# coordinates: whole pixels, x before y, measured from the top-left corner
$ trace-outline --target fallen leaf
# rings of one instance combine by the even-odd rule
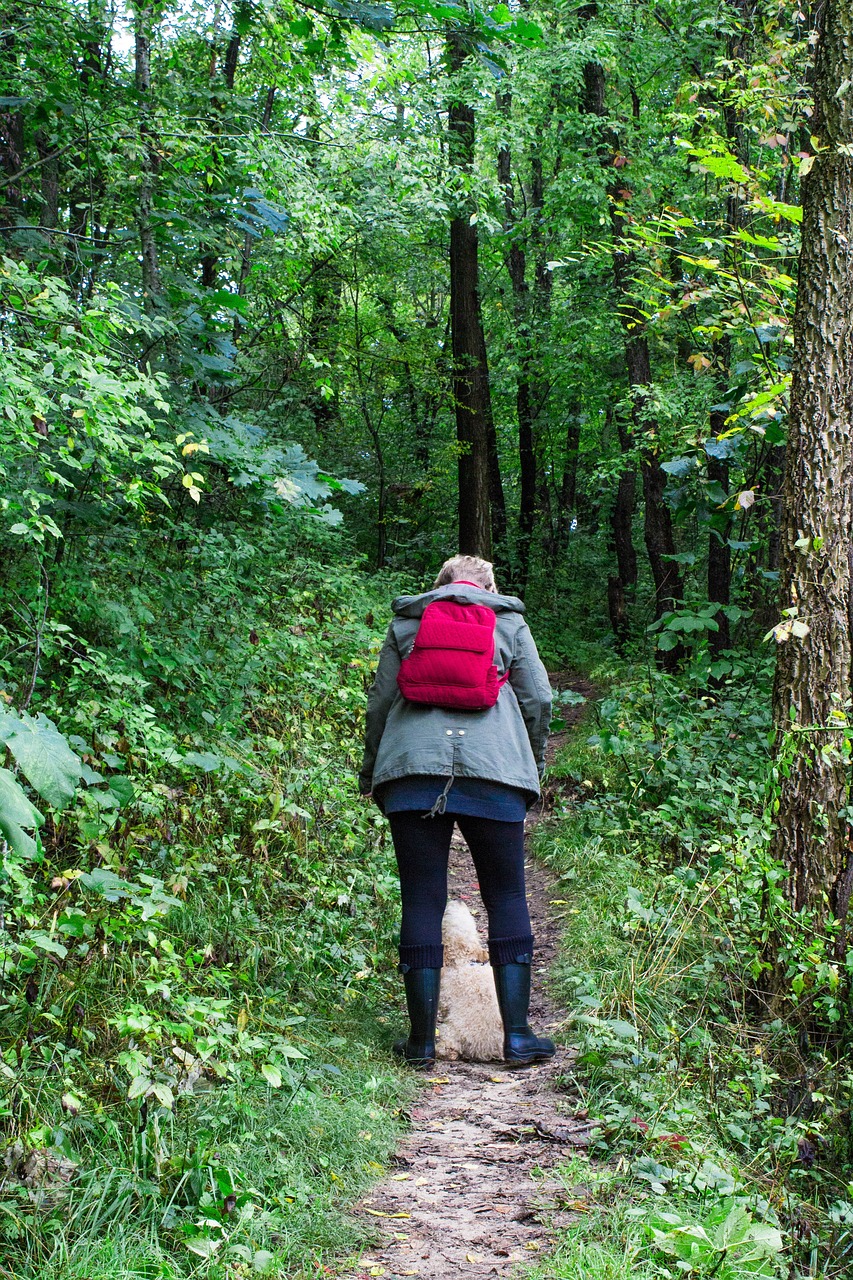
[[[365,1208],[364,1213],[381,1218],[402,1219],[408,1219],[412,1216],[406,1212],[391,1212],[379,1211]]]
[[[470,1263],[475,1265],[480,1261],[475,1255],[468,1253],[470,1254],[466,1254],[466,1260]]]
[[[403,1173],[401,1174],[393,1175],[391,1180],[400,1182],[411,1179],[411,1174],[407,1173]]]
[[[450,1083],[450,1077],[427,1077],[427,1082],[433,1084],[437,1085],[441,1085]]]

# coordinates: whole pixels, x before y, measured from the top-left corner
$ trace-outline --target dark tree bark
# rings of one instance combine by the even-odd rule
[[[614,236],[613,265],[614,277],[620,302],[620,315],[625,335],[625,356],[628,381],[632,390],[635,433],[640,442],[640,464],[644,501],[644,538],[655,587],[655,613],[658,618],[668,611],[675,609],[683,597],[683,588],[677,564],[670,557],[676,553],[670,510],[663,498],[667,478],[652,441],[659,436],[658,424],[648,411],[652,374],[649,346],[642,314],[633,297],[631,283],[633,255],[625,249],[623,240],[624,220],[614,204],[611,219]],[[677,668],[683,656],[680,646],[664,654],[664,666],[668,669]]]
[[[106,179],[102,169],[92,169],[89,146],[85,141],[83,147],[75,154],[68,197],[68,223],[69,235],[65,240],[65,275],[70,285],[81,288],[88,272],[88,291],[94,286],[94,275],[99,258],[90,254],[90,246],[95,249],[102,248],[106,241],[98,236],[96,205],[103,200]],[[88,97],[105,78],[105,51],[109,37],[104,21],[102,9],[94,19],[95,6],[91,7],[90,15],[96,23],[94,30],[90,29],[83,43],[80,70],[80,83],[84,95]],[[99,102],[96,96],[91,106],[94,111],[99,110]]]
[[[505,142],[498,153],[497,172],[504,199],[504,228],[507,238],[506,265],[512,288],[515,325],[515,338],[519,370],[516,383],[516,403],[520,484],[518,538],[519,588],[523,593],[527,581],[532,538],[536,520],[536,462],[534,438],[534,414],[531,385],[532,363],[530,316],[530,293],[526,277],[526,255],[518,232],[510,147]],[[498,105],[508,119],[511,103],[510,94],[497,94]]]
[[[59,162],[55,149],[44,132],[40,130],[36,135],[35,142],[40,161],[41,208],[38,221],[42,227],[52,229],[57,226],[59,210]]]
[[[532,245],[534,253],[534,283],[531,312],[531,346],[535,350],[538,339],[544,340],[549,330],[553,276],[547,267],[548,253],[544,223],[545,191],[545,177],[541,156],[534,154],[531,159],[530,182],[530,204],[532,219]],[[546,553],[557,554],[557,522],[554,517],[552,492],[546,469],[545,442],[550,437],[549,406],[550,390],[540,355],[537,359],[530,379],[530,395],[533,426],[536,475],[537,519],[548,532],[544,540]]]
[[[611,516],[611,525],[619,577],[625,587],[634,587],[638,577],[637,556],[633,541],[633,519],[635,503],[636,471],[632,465],[625,468],[620,476],[616,498]],[[624,422],[617,419],[617,427],[622,455],[628,455],[631,448],[631,442]]]
[[[334,364],[337,345],[337,329],[340,313],[343,282],[341,275],[331,263],[319,268],[313,279],[311,288],[312,308],[308,340],[311,351],[319,358]],[[329,435],[337,415],[335,404],[318,392],[311,398],[311,408],[319,435]]]
[[[582,422],[580,413],[573,412],[568,415],[564,447],[565,451],[557,524],[557,545],[561,550],[565,547],[576,506],[579,457]]]
[[[712,514],[709,534],[707,576],[708,600],[724,607],[730,605],[731,585],[731,550],[729,543],[731,532],[731,516],[727,507],[723,512]],[[719,630],[709,632],[709,648],[712,659],[716,659],[725,650],[731,647],[730,623],[726,612],[719,611],[714,615]],[[727,460],[710,456],[708,460],[707,471],[709,481],[719,486],[727,495],[729,490],[729,465]],[[722,395],[728,390],[728,370],[730,351],[730,340],[725,336],[718,345],[718,359],[721,365],[718,383]],[[711,411],[709,422],[711,435],[715,440],[724,433],[726,428],[726,410]]]
[[[618,652],[623,653],[630,634],[630,620],[628,606],[628,591],[636,585],[638,569],[636,551],[633,540],[633,523],[636,495],[636,470],[632,463],[624,466],[619,477],[615,498],[610,518],[613,543],[617,566],[617,574],[610,576],[608,583],[608,610]],[[626,457],[630,454],[631,443],[625,423],[617,418],[617,428],[622,454]]]
[[[385,314],[388,329],[399,345],[402,353],[400,362],[403,374],[403,384],[408,410],[410,426],[414,443],[414,456],[419,465],[425,470],[429,466],[428,427],[427,415],[421,412],[419,406],[417,389],[410,361],[406,354],[407,344],[411,336],[395,316],[393,299],[386,296],[377,299]]]
[[[4,225],[14,226],[20,217],[23,195],[18,177],[23,166],[24,142],[24,119],[22,111],[15,107],[1,107],[0,112],[0,174],[3,180],[0,192],[0,215]],[[7,84],[17,82],[18,74],[15,30],[21,19],[21,10],[16,6],[10,6],[3,21],[4,30],[0,36],[0,71]]]
[[[622,652],[629,636],[628,591],[637,584],[637,558],[633,540],[633,521],[636,497],[636,472],[633,459],[626,463],[620,474],[610,520],[618,571],[608,581],[608,610],[618,649]],[[606,77],[602,63],[590,61],[583,66],[583,86],[580,105],[582,114],[602,119],[606,117]],[[621,237],[621,223],[616,212],[619,185],[617,171],[613,169],[613,162],[618,150],[618,140],[611,129],[607,128],[598,136],[597,151],[601,167],[612,169],[613,175],[607,184],[607,196],[615,242]],[[643,355],[650,374],[650,364],[647,345],[638,351],[626,341],[625,355],[629,380],[633,387],[632,356],[635,373],[643,373]],[[616,419],[621,451],[627,458],[632,449],[632,443],[623,421]],[[585,22],[597,17],[598,4],[594,0],[581,8],[579,15]],[[617,279],[620,305],[624,305],[624,289],[619,286],[617,254],[614,250],[614,274]],[[635,400],[634,418],[637,425],[637,405]]]
[[[477,223],[471,221],[473,207],[467,199],[460,199],[450,227],[450,303],[453,363],[453,387],[458,441],[461,448],[458,465],[459,489],[459,551],[491,558],[493,514],[500,516],[498,492],[502,500],[490,392],[479,290]],[[474,109],[456,95],[455,87],[449,107],[448,139],[450,164],[462,171],[469,171],[474,161],[475,120]],[[461,70],[469,51],[470,41],[463,31],[450,27],[447,32],[448,62],[452,74]]]
[[[802,179],[803,221],[798,293],[794,322],[794,358],[781,546],[782,607],[797,609],[796,623],[809,627],[806,635],[794,635],[779,645],[774,693],[774,715],[777,732],[775,754],[780,773],[779,807],[770,851],[786,865],[793,909],[814,911],[821,931],[831,917],[840,922],[836,952],[843,955],[853,873],[849,824],[839,813],[847,803],[849,766],[840,751],[839,715],[849,706],[851,694],[851,541],[853,537],[853,93],[853,0],[823,0],[814,72],[815,112],[812,124],[821,144],[809,174]]]

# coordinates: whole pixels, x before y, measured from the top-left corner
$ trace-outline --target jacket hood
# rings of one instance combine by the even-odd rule
[[[456,603],[485,605],[497,613],[508,612],[525,613],[525,606],[518,597],[497,594],[475,586],[459,582],[455,582],[418,595],[399,596],[392,603],[392,609],[395,614],[406,617],[421,617],[429,604],[437,600],[448,600]]]

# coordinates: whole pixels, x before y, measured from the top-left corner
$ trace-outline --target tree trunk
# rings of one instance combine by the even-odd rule
[[[853,531],[853,171],[853,0],[824,0],[814,72],[815,103],[814,131],[821,143],[810,174],[803,178],[803,223],[798,292],[794,323],[794,365],[784,491],[784,519],[781,542],[783,608],[797,608],[796,622],[809,627],[806,636],[793,635],[779,646],[774,690],[775,754],[780,773],[779,808],[770,850],[787,866],[790,898],[795,910],[813,910],[822,933],[829,917],[841,922],[836,951],[843,955],[853,872],[848,822],[840,813],[847,803],[849,766],[842,755],[840,725],[851,698],[851,542]]]
[[[620,305],[620,316],[625,334],[625,354],[627,374],[633,397],[633,415],[636,435],[642,441],[640,464],[644,501],[644,537],[655,588],[655,617],[660,618],[665,612],[675,609],[683,597],[683,588],[677,564],[670,557],[676,553],[670,511],[663,498],[666,481],[656,450],[648,441],[659,437],[658,423],[649,415],[647,408],[652,378],[649,348],[642,315],[631,294],[632,255],[622,247],[623,220],[615,206],[611,218],[614,236],[613,269]],[[683,657],[681,645],[663,655],[666,669],[676,669]]]
[[[414,457],[420,467],[426,472],[429,465],[429,451],[425,417],[419,410],[417,389],[411,364],[407,352],[407,346],[411,336],[395,315],[393,298],[384,294],[376,300],[384,312],[388,329],[399,345],[401,352],[400,364],[402,369],[402,381],[408,408],[409,426],[412,434]]]
[[[568,417],[565,440],[565,453],[557,519],[557,545],[559,550],[564,549],[567,542],[576,505],[577,483],[582,417],[578,412],[571,412]]]
[[[474,211],[471,201],[462,198],[450,226],[450,303],[453,363],[453,385],[459,453],[459,552],[490,558],[492,551],[492,520],[497,459],[479,291],[477,225],[470,220]],[[470,170],[474,160],[475,118],[473,109],[457,97],[455,87],[449,109],[448,143],[450,163],[464,173]],[[446,32],[450,73],[461,70],[470,48],[470,39],[461,31],[451,28]]]
[[[657,618],[676,607],[684,593],[677,564],[669,557],[676,554],[670,512],[663,499],[666,479],[654,446],[648,442],[659,437],[658,425],[648,414],[648,390],[652,383],[651,361],[643,314],[633,299],[631,282],[633,258],[623,245],[624,219],[619,211],[620,185],[617,174],[608,186],[613,238],[613,272],[619,306],[619,313],[625,335],[625,359],[629,385],[632,390],[635,433],[641,444],[640,466],[644,500],[644,537],[655,588],[655,614]],[[604,117],[606,113],[606,85],[604,68],[598,61],[584,65],[583,113]],[[601,165],[612,167],[619,144],[610,129],[598,145]],[[676,669],[684,656],[681,645],[663,654],[663,666],[670,670]],[[595,16],[598,6],[589,3],[581,13],[588,18]]]
[[[610,576],[608,584],[608,609],[618,652],[623,653],[630,634],[626,589],[635,587],[637,579],[637,556],[633,541],[633,523],[636,488],[636,472],[633,464],[624,468],[620,474],[610,520],[618,573]],[[621,451],[626,456],[630,449],[630,440],[624,422],[617,420],[617,427]]]
[[[707,574],[708,600],[723,606],[730,605],[731,573],[731,549],[729,545],[731,530],[731,516],[728,507],[723,511],[712,514],[710,520]],[[714,615],[719,629],[709,632],[709,648],[712,659],[717,659],[723,651],[731,647],[730,622],[726,613],[719,611]],[[727,460],[708,456],[707,471],[709,482],[718,485],[726,495],[729,490],[729,465]],[[730,356],[730,340],[727,335],[719,343],[718,355],[721,363],[718,385],[721,396],[728,392],[728,368]],[[726,410],[711,411],[709,422],[712,438],[717,439],[726,431]]]
[[[50,229],[56,228],[58,222],[59,206],[59,161],[46,133],[40,129],[35,138],[36,147],[41,163],[40,168],[41,206],[38,220],[41,226]]]
[[[536,464],[534,440],[534,414],[531,386],[531,369],[532,357],[529,307],[530,299],[526,276],[526,255],[516,228],[517,219],[512,178],[511,152],[505,142],[498,153],[497,172],[504,199],[504,231],[508,241],[506,264],[512,288],[515,325],[516,351],[519,369],[516,384],[516,402],[520,483],[518,535],[519,589],[523,592],[527,582],[531,545],[536,515]],[[497,99],[498,106],[508,120],[511,103],[510,93],[498,93]]]
[[[135,73],[139,112],[139,131],[142,148],[142,157],[139,196],[137,204],[137,223],[140,241],[144,308],[149,315],[156,311],[157,300],[161,292],[161,283],[158,250],[152,224],[154,182],[160,166],[151,125],[151,36],[154,7],[151,3],[137,6],[135,13]]]
[[[531,348],[535,350],[538,342],[545,343],[549,325],[553,276],[547,267],[548,255],[544,224],[545,181],[542,159],[535,153],[531,159],[531,176],[530,199],[533,229],[532,241],[535,252],[533,304],[531,312]],[[549,404],[550,389],[540,353],[530,377],[530,392],[538,502],[537,518],[548,532],[544,540],[546,553],[556,554],[557,534],[554,517],[551,487],[548,479],[545,454],[546,442],[550,437]]]
[[[0,200],[0,214],[4,225],[13,226],[21,216],[22,191],[18,181],[18,175],[23,167],[24,129],[24,118],[21,111],[14,107],[1,107],[0,112],[0,172],[4,179]],[[4,73],[3,78],[14,83],[18,77],[15,28],[20,24],[22,14],[15,6],[5,17],[4,25],[6,29],[0,36],[0,70]]]

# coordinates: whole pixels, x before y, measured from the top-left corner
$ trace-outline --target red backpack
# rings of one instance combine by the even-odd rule
[[[410,702],[452,709],[480,710],[494,706],[509,673],[499,677],[494,659],[494,637],[496,618],[494,610],[482,605],[457,603],[450,600],[436,600],[426,607],[411,651],[402,661],[397,681],[401,694]]]

